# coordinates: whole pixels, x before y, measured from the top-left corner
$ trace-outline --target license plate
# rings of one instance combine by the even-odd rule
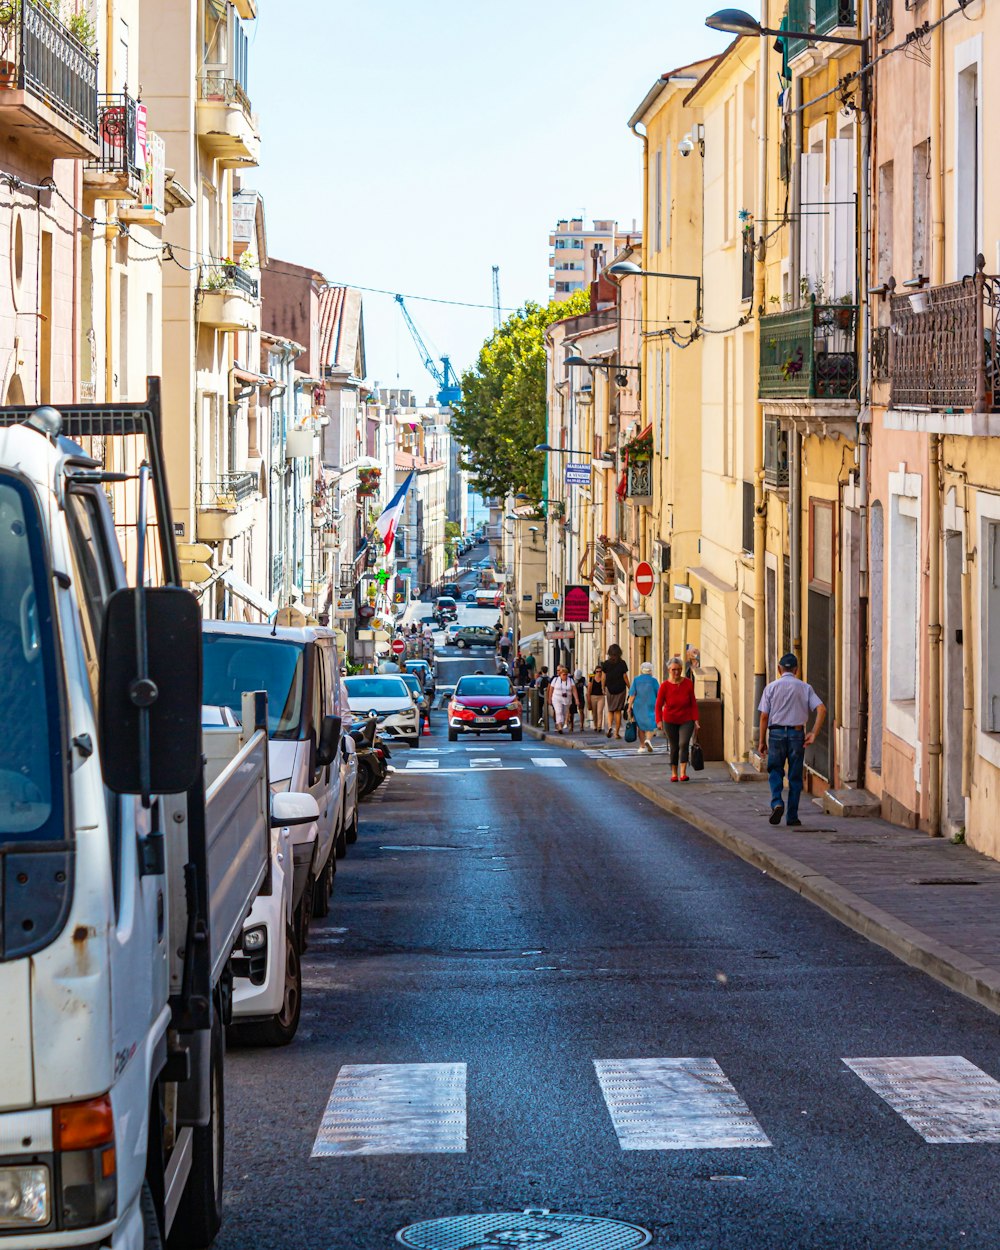
[[[487,716],[477,716],[475,719],[475,723],[480,724],[496,724],[496,718]]]

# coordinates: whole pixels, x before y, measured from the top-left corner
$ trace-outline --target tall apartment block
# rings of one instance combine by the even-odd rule
[[[596,244],[602,247],[606,263],[614,254],[619,238],[618,223],[610,219],[594,219],[590,230],[584,229],[584,218],[560,219],[549,236],[549,280],[550,298],[560,300],[568,298],[573,292],[581,289],[596,277],[593,249]]]

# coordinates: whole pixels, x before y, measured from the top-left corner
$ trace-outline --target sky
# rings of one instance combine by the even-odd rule
[[[492,265],[500,266],[501,302],[506,308],[548,299],[548,233],[562,217],[614,218],[626,229],[641,218],[642,145],[627,128],[628,119],[661,73],[725,48],[726,37],[705,29],[704,16],[721,6],[718,0],[503,0],[258,0],[259,18],[250,25],[250,95],[262,127],[262,166],[244,181],[264,193],[269,255],[315,268],[333,282],[486,306],[468,309],[408,298],[407,307],[434,355],[448,353],[458,373],[471,365],[492,329]],[[364,294],[368,381],[414,389],[422,403],[435,389],[391,295]]]

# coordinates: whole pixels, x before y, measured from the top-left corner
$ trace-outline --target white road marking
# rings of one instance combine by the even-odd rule
[[[495,751],[495,747],[491,745],[464,745],[464,749],[467,751],[485,751],[490,752]]]
[[[661,1150],[769,1147],[771,1143],[714,1058],[654,1058],[650,1059],[595,1060],[595,1069],[622,1150]]]
[[[538,767],[547,767],[551,768],[560,767],[567,767],[566,763],[563,759],[548,757],[531,757],[534,765]]]
[[[482,758],[476,758],[469,761],[470,768],[475,769],[484,769],[503,768],[503,761],[498,757],[484,757]]]
[[[344,1065],[338,1074],[313,1145],[311,1157],[412,1153],[461,1153],[466,1151],[466,1065],[462,1063],[432,1063],[428,1064],[400,1064]]]
[[[843,1059],[844,1063],[852,1070],[929,1144],[1000,1143],[1000,1083],[962,1056],[908,1056],[895,1057]]]
[[[439,761],[435,759],[415,759],[407,762],[406,766],[406,770],[424,771],[437,770],[439,767]]]

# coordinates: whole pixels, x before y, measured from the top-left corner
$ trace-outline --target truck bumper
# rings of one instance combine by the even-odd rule
[[[141,1213],[137,1198],[127,1212],[113,1224],[67,1232],[43,1232],[4,1236],[0,1242],[5,1250],[60,1250],[64,1248],[85,1247],[89,1250],[143,1250],[144,1238]]]

